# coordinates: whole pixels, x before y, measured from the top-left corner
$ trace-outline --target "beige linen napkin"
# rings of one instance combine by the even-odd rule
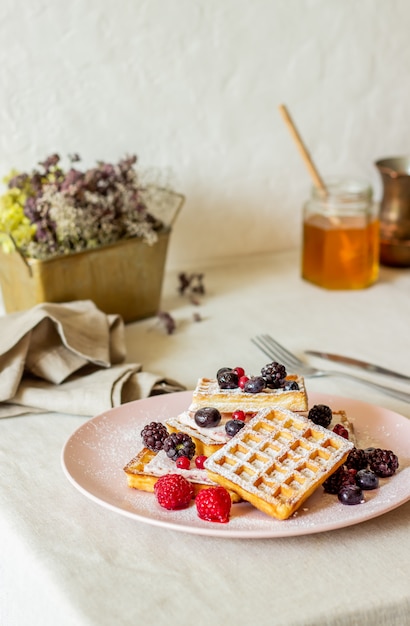
[[[183,386],[176,382],[142,370],[142,364],[125,363],[126,353],[123,319],[118,315],[107,315],[101,311],[90,301],[76,301],[62,304],[48,303],[40,304],[28,310],[0,317],[0,417],[8,417],[29,412],[42,412],[47,411],[92,416],[123,403],[161,393],[184,390]]]

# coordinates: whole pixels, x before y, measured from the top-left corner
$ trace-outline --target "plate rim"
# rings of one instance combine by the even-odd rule
[[[110,420],[112,414],[116,415],[127,412],[137,405],[166,402],[177,396],[182,400],[192,395],[193,391],[189,390],[159,395],[132,401],[107,410],[89,419],[74,430],[65,442],[62,449],[60,457],[63,473],[71,484],[84,496],[96,504],[121,516],[154,526],[191,534],[226,538],[269,539],[303,536],[347,528],[374,519],[391,511],[401,506],[410,500],[410,487],[407,494],[398,500],[393,500],[390,505],[359,518],[354,517],[341,523],[337,520],[320,526],[286,527],[286,519],[273,529],[260,529],[232,528],[227,524],[204,522],[198,518],[196,525],[183,522],[179,523],[149,516],[123,508],[98,496],[78,482],[69,469],[67,462],[70,447],[73,442],[84,430],[89,428],[90,424],[97,425],[96,432],[98,432],[98,422],[104,420]],[[364,409],[369,408],[373,411],[377,410],[408,422],[409,418],[393,410],[363,401],[338,395],[319,392],[310,392],[309,397],[315,403],[320,402],[336,402],[341,403],[341,408],[348,403],[352,403]],[[234,504],[235,508],[242,504]],[[139,492],[135,490],[137,498]]]

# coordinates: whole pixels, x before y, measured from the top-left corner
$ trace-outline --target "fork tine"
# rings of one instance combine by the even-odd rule
[[[265,340],[272,348],[283,360],[287,361],[291,364],[296,367],[304,365],[303,361],[289,351],[275,340],[274,338],[269,335],[264,335]]]
[[[296,369],[305,364],[287,350],[277,342],[269,335],[260,335],[253,339],[252,342],[271,359],[281,362],[289,369]]]
[[[266,346],[264,342],[263,341],[263,337],[261,336],[257,336],[253,338],[251,338],[252,344],[253,342],[255,346],[265,354],[267,355],[267,357],[273,360],[275,359],[275,356],[272,351],[270,347]]]

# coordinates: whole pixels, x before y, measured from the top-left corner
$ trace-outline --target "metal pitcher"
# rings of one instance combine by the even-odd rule
[[[410,267],[410,156],[386,158],[376,161],[375,165],[379,171],[383,182],[383,193],[380,210],[380,262],[385,265],[399,267]]]

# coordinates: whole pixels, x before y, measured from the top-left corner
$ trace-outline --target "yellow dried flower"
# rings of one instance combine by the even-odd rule
[[[9,188],[7,192],[0,197],[0,243],[4,251],[7,252],[14,250],[16,244],[20,248],[26,246],[33,238],[37,229],[36,225],[30,223],[29,219],[24,214],[24,207],[27,197],[27,193],[21,189],[15,188]],[[9,180],[16,174],[12,172],[7,178]]]

